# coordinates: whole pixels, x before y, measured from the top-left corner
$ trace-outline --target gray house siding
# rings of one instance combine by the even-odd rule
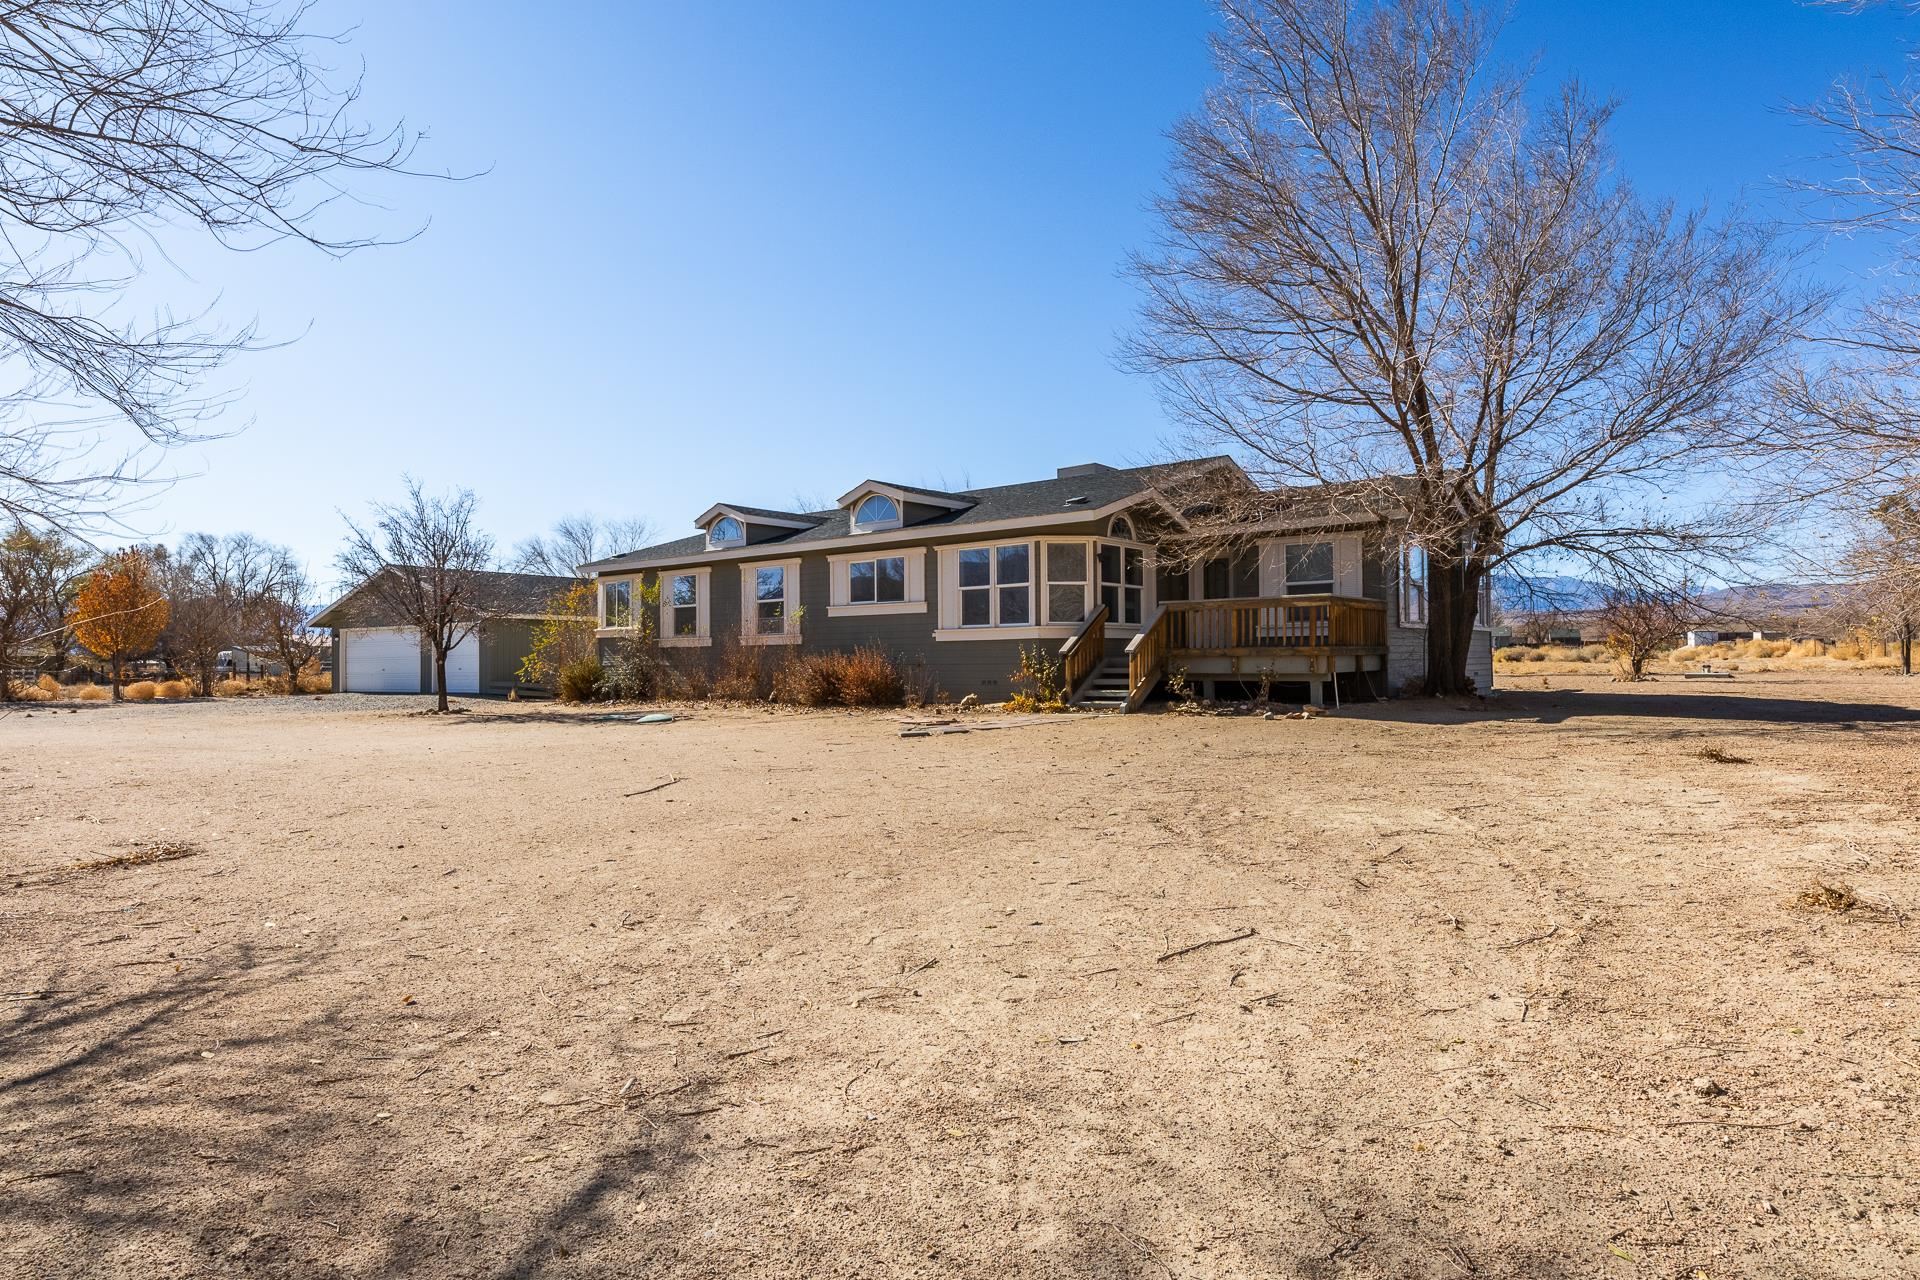
[[[1374,596],[1373,575],[1379,574],[1380,598],[1387,602],[1388,692],[1397,697],[1407,685],[1425,680],[1427,669],[1427,629],[1425,625],[1403,625],[1401,614],[1398,543],[1392,539],[1383,539],[1376,543],[1370,541],[1365,562],[1369,596]],[[1478,692],[1493,692],[1492,632],[1490,626],[1477,626],[1472,633],[1466,670]]]
[[[797,560],[801,639],[797,645],[768,645],[769,664],[788,651],[846,651],[870,645],[888,653],[906,675],[910,689],[924,689],[957,698],[972,693],[993,701],[1015,692],[1012,680],[1022,645],[1043,647],[1057,652],[1063,638],[1001,639],[984,632],[981,639],[936,640],[942,587],[939,549],[943,546],[1105,536],[1108,521],[1103,519],[995,535],[962,530],[934,538],[906,529],[898,539],[875,540],[870,549],[874,555],[924,550],[924,612],[830,616],[832,575],[830,552],[768,547],[766,560]],[[676,662],[699,662],[701,654],[736,641],[742,631],[741,561],[709,562],[708,646],[666,648]],[[1127,636],[1108,640],[1109,653],[1122,653]],[[632,576],[650,586],[659,580],[655,570]],[[618,641],[603,637],[600,645],[604,659]]]
[[[486,625],[479,637],[479,686],[482,694],[504,697],[515,690],[533,688],[518,679],[519,665],[532,647],[533,623],[521,621],[497,621]]]

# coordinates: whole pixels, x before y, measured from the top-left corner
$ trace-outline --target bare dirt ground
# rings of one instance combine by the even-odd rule
[[[1786,674],[1627,688],[1562,676],[1517,680],[1484,710],[1388,705],[1307,722],[1144,715],[903,741],[888,716],[709,711],[660,727],[523,704],[424,718],[404,699],[86,708],[0,720],[0,1274],[30,1276],[1255,1277],[1880,1277],[1920,1273],[1920,1008],[1915,999],[1920,876],[1920,680]],[[1847,912],[1796,904],[1816,880],[1859,895]]]

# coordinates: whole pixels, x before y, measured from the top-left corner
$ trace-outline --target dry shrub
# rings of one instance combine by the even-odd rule
[[[1814,885],[1797,896],[1796,901],[1800,907],[1811,910],[1823,910],[1836,913],[1846,913],[1863,905],[1854,890],[1843,882],[1830,885],[1816,881]]]
[[[65,695],[75,700],[88,701],[102,701],[110,699],[111,695],[108,687],[88,682],[67,686]]]
[[[36,683],[36,687],[43,692],[56,698],[62,694],[62,687],[54,677],[48,674],[41,674]]]
[[[1789,648],[1787,656],[1798,658],[1812,658],[1829,656],[1829,647],[1824,643],[1816,638],[1793,642]]]
[[[766,646],[743,643],[736,635],[721,642],[714,651],[709,669],[708,696],[715,699],[737,701],[763,701],[771,689]]]
[[[155,687],[154,697],[164,700],[177,700],[191,698],[193,693],[192,685],[188,681],[175,679],[159,682]]]
[[[330,674],[322,670],[318,660],[310,660],[299,672],[296,682],[296,692],[303,694],[323,694],[332,692],[332,678]]]
[[[1851,662],[1864,660],[1869,656],[1861,645],[1851,639],[1835,644],[1829,651],[1829,655],[1837,660]]]
[[[557,670],[555,682],[555,697],[563,703],[581,703],[593,700],[598,694],[604,674],[602,665],[596,658],[587,657],[563,663]]]
[[[252,695],[256,688],[246,680],[235,677],[229,677],[219,681],[214,685],[213,694],[218,698],[244,697]]]
[[[51,701],[56,695],[48,692],[39,684],[28,684],[16,681],[9,681],[7,685],[8,696],[11,700],[19,702],[40,702]]]
[[[124,699],[141,702],[153,700],[156,696],[158,689],[156,682],[143,680],[125,686],[122,691]]]
[[[876,647],[864,646],[849,652],[793,653],[772,673],[771,684],[774,701],[807,706],[883,707],[904,705],[907,682],[890,656]]]
[[[1753,763],[1750,758],[1740,756],[1718,746],[1711,745],[1703,748],[1697,753],[1699,757],[1712,763],[1736,765]]]

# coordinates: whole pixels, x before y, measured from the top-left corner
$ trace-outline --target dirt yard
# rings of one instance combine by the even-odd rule
[[[1520,679],[1483,709],[1377,706],[1317,720],[1063,717],[1041,726],[903,740],[890,716],[710,711],[652,727],[538,706],[476,703],[465,716],[421,717],[413,700],[346,699],[46,710],[0,717],[0,1273],[10,1276],[1261,1277],[1883,1277],[1920,1275],[1920,680],[1788,673],[1629,688],[1563,676]],[[1855,895],[1801,904],[1817,882]]]

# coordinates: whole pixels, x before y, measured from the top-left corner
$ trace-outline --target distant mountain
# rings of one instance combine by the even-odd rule
[[[1842,589],[1831,584],[1807,583],[1773,583],[1717,588],[1700,593],[1700,604],[1707,614],[1722,614],[1745,620],[1787,615],[1830,607],[1841,599]],[[1598,608],[1603,602],[1603,588],[1583,579],[1565,575],[1494,575],[1495,605],[1506,612],[1548,612],[1577,613]]]
[[[1496,607],[1502,611],[1539,612],[1557,611],[1572,612],[1596,608],[1602,603],[1602,588],[1581,578],[1563,575],[1512,575],[1494,574],[1493,589]]]

